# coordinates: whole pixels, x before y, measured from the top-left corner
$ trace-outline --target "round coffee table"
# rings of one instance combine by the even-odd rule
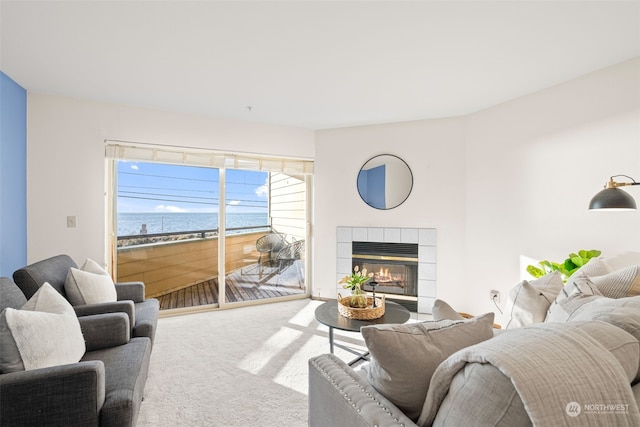
[[[336,329],[353,332],[360,332],[360,327],[378,324],[404,324],[410,317],[410,313],[406,308],[399,304],[385,300],[385,313],[381,318],[370,320],[358,320],[345,317],[340,314],[338,310],[337,300],[330,300],[317,307],[315,311],[315,317],[318,322],[329,327],[329,337],[330,351],[333,355],[335,345],[359,356],[348,364],[352,365],[361,360],[367,360],[368,352],[362,354],[354,352],[352,349],[334,343],[334,337],[333,330]]]

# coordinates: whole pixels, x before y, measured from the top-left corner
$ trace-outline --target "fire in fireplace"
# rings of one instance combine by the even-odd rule
[[[417,311],[417,280],[418,258],[418,244],[371,242],[361,242],[353,241],[352,246],[352,267],[358,266],[374,273],[372,281],[362,287],[363,289],[370,292],[375,290],[375,293],[386,294],[387,299],[409,306],[410,311],[415,306],[413,311]],[[372,282],[376,284],[374,289]]]

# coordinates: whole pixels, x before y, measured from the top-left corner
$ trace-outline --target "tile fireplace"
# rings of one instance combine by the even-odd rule
[[[411,312],[430,313],[436,296],[436,229],[359,227],[337,227],[337,280],[349,274],[356,265],[374,273],[375,290],[376,294],[385,294],[387,299],[405,305]],[[370,293],[373,289],[372,285],[365,285],[364,289]],[[345,291],[338,285],[338,291],[344,295]]]

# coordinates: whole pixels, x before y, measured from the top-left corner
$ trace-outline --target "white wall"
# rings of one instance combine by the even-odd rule
[[[626,212],[606,212],[590,211],[586,208],[592,196],[599,191],[612,174],[627,174],[640,181],[640,59],[636,59],[470,116],[467,121],[466,244],[466,293],[470,310],[481,312],[492,308],[487,294],[491,288],[501,290],[503,307],[509,290],[522,278],[529,278],[523,270],[527,263],[526,258],[563,261],[569,253],[582,249],[601,249],[605,258],[614,268],[640,263],[640,211]],[[628,192],[640,203],[640,187],[627,187]]]
[[[66,253],[80,263],[87,257],[104,262],[107,258],[105,251],[105,167],[104,140],[108,139],[234,151],[314,158],[314,136],[312,131],[302,129],[226,120],[215,120],[204,117],[118,106],[38,94],[28,94],[27,176],[27,257],[29,263],[61,253]],[[77,228],[66,228],[67,215],[77,215]]]
[[[586,210],[589,200],[613,174],[625,173],[640,180],[640,58],[466,117],[318,131],[316,136],[315,251],[314,296],[335,297],[335,227],[339,225],[429,227],[438,228],[438,258],[437,295],[461,311],[477,313],[495,310],[488,297],[491,289],[501,290],[501,307],[505,303],[508,292],[522,277],[521,258],[564,260],[569,252],[581,249],[601,249],[604,257],[614,267],[640,263],[640,211],[625,213],[599,213]],[[381,211],[370,208],[359,199],[355,185],[358,169],[370,156],[384,153],[394,154],[406,160],[414,173],[414,189],[407,202],[395,210]],[[628,191],[640,202],[640,187],[628,187]]]

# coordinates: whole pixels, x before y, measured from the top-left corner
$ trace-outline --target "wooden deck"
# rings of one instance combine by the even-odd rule
[[[278,275],[276,268],[264,267],[260,270],[258,264],[234,271],[226,276],[226,302],[239,302],[253,300],[265,299],[282,296],[303,294],[305,291],[303,275],[295,263]],[[218,279],[204,281],[189,287],[155,297],[159,300],[161,310],[200,306],[210,304],[215,304],[219,302]]]

